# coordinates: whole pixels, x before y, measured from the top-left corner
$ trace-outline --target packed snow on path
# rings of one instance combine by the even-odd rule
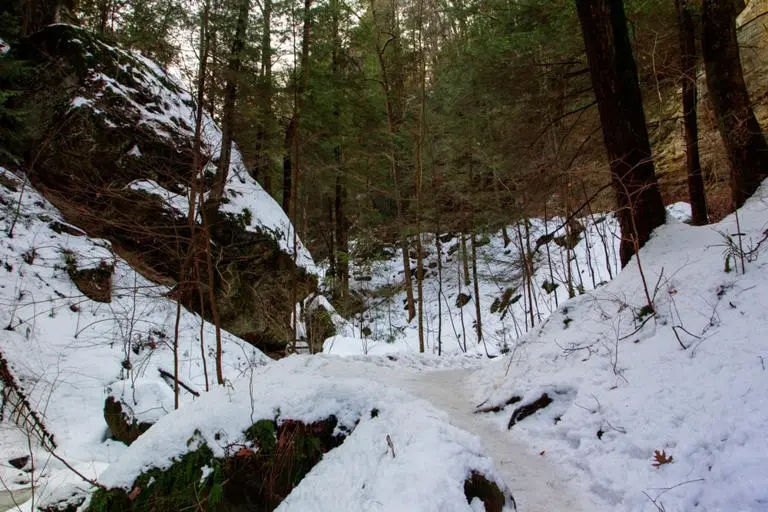
[[[427,401],[446,415],[451,424],[478,437],[486,453],[492,457],[495,470],[509,487],[518,510],[536,512],[559,511],[590,511],[611,510],[610,506],[589,490],[589,483],[577,469],[559,464],[550,458],[541,456],[535,449],[515,438],[484,416],[475,413],[475,404],[467,387],[474,374],[484,372],[488,363],[481,358],[461,355],[439,357],[426,355],[395,354],[387,356],[341,358],[333,356],[292,357],[263,368],[261,372],[291,372],[299,380],[305,376],[316,376],[327,380],[348,378],[365,379],[372,388],[394,387]]]

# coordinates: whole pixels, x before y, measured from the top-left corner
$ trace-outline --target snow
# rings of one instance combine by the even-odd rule
[[[692,216],[691,209],[691,205],[687,203],[683,202],[677,202],[667,206],[667,214],[678,221],[686,223],[690,222]]]
[[[184,217],[189,213],[189,201],[187,196],[171,192],[163,187],[153,180],[136,180],[127,185],[128,189],[144,192],[161,198],[165,206],[179,216]]]
[[[478,402],[501,403],[514,395],[523,396],[523,404],[547,391],[556,401],[552,406],[513,426],[507,435],[541,451],[576,473],[611,510],[656,510],[658,505],[669,511],[713,510],[766,511],[768,499],[765,477],[768,472],[768,454],[764,434],[768,425],[768,381],[764,361],[768,348],[765,335],[768,319],[763,306],[767,284],[764,242],[768,218],[768,186],[764,185],[739,213],[739,230],[735,214],[712,226],[694,227],[672,222],[657,230],[640,258],[657,314],[644,323],[637,317],[646,301],[637,262],[633,260],[613,282],[565,304],[534,332],[520,341],[513,355],[475,374],[469,384]],[[745,266],[746,273],[724,271],[725,236],[740,233],[746,251],[754,250]],[[657,468],[652,465],[655,450],[663,451],[674,460]],[[498,429],[504,430],[511,414],[512,406],[494,416]]]
[[[0,332],[0,348],[59,444],[56,450],[80,471],[109,485],[129,487],[138,473],[150,467],[166,467],[185,450],[195,431],[219,456],[255,419],[280,417],[311,422],[335,414],[352,432],[342,445],[328,453],[281,505],[281,510],[483,510],[477,499],[468,504],[460,489],[469,472],[477,469],[509,489],[521,511],[767,511],[768,444],[764,441],[768,423],[768,315],[763,304],[768,286],[768,184],[738,212],[711,226],[689,227],[690,206],[679,203],[668,206],[668,221],[624,270],[618,270],[618,227],[613,215],[591,214],[576,220],[586,229],[569,251],[543,234],[566,235],[562,218],[539,219],[507,229],[511,242],[505,246],[502,233],[491,233],[478,249],[483,341],[475,338],[475,296],[462,308],[455,303],[460,293],[475,295],[464,283],[458,237],[444,237],[443,292],[437,292],[435,240],[425,237],[427,276],[424,284],[427,354],[419,354],[416,321],[408,321],[403,306],[401,255],[396,252],[365,267],[353,262],[352,289],[366,300],[367,312],[346,322],[332,312],[340,333],[324,343],[325,354],[269,361],[240,340],[225,334],[226,386],[204,393],[198,334],[199,317],[183,312],[181,379],[202,393],[199,399],[182,392],[182,409],[173,412],[171,389],[157,370],[172,368],[168,336],[176,305],[163,297],[168,288],[150,284],[110,252],[109,243],[49,228],[61,215],[27,185],[13,237],[0,238],[0,323],[14,327]],[[252,211],[252,229],[274,230],[287,251],[293,246],[288,220],[243,169],[240,153],[234,153],[227,192],[229,212]],[[144,85],[162,91],[161,113],[142,112],[142,121],[159,129],[191,125],[191,97],[162,83],[176,83],[154,64],[130,53],[144,65],[138,72]],[[103,403],[109,394],[126,402],[139,419],[158,422],[129,448],[104,439]],[[99,304],[82,297],[64,271],[64,250],[73,251],[80,269],[115,263],[112,304]],[[64,496],[83,483],[42,450],[34,448],[40,497]],[[30,453],[25,434],[7,422],[0,424],[0,478],[15,490],[30,486],[29,476],[4,465],[5,460]],[[130,186],[158,195],[173,209],[185,215],[185,197],[143,180]],[[532,302],[523,285],[520,258],[528,238],[535,249]],[[7,232],[20,194],[0,186],[0,223]],[[552,404],[509,426],[514,410],[547,394]],[[204,126],[206,150],[214,155],[222,136],[209,117]],[[491,305],[509,289],[510,307],[491,313]],[[323,297],[313,297],[305,307],[330,307]],[[96,98],[81,98],[74,107],[95,108]],[[3,178],[22,190],[20,178],[2,170]],[[212,328],[204,324],[206,354],[211,350]],[[120,369],[127,354],[132,354],[132,374]],[[311,259],[302,247],[299,260],[312,267]],[[478,407],[498,406],[498,412],[476,413]],[[654,313],[647,308],[647,294],[653,298]],[[655,452],[671,458],[659,465]],[[559,285],[550,294],[545,281]]]
[[[483,340],[479,343],[475,331],[476,316],[474,290],[465,284],[460,246],[460,235],[442,235],[442,290],[438,287],[437,254],[434,237],[423,237],[425,274],[424,291],[425,341],[427,351],[431,353],[474,352],[496,356],[512,349],[515,340],[532,329],[529,311],[534,308],[534,324],[539,324],[569,297],[569,281],[574,292],[591,290],[610,280],[617,273],[619,232],[618,223],[612,214],[578,217],[577,223],[584,231],[573,249],[568,251],[558,243],[558,238],[567,235],[563,218],[530,219],[528,239],[532,248],[536,247],[538,238],[550,234],[552,239],[535,250],[532,292],[534,300],[531,306],[523,283],[522,258],[527,244],[524,226],[510,226],[506,229],[512,241],[505,245],[501,232],[489,233],[484,244],[478,247],[478,268]],[[409,322],[403,310],[407,295],[403,289],[402,252],[393,248],[389,257],[362,266],[353,259],[350,288],[363,297],[366,307],[362,318],[358,315],[354,320],[355,329],[345,331],[342,338],[328,341],[325,352],[341,355],[399,352],[419,352],[417,322]],[[492,305],[501,299],[509,289],[511,304],[500,314],[491,314]],[[460,293],[471,297],[466,305],[459,307],[456,302]],[[544,283],[557,283],[555,291],[548,292]],[[363,334],[361,326],[368,327],[370,334]],[[410,265],[416,267],[415,253]],[[351,338],[358,338],[356,346]]]
[[[103,416],[104,401],[109,393],[123,401],[141,421],[154,421],[173,409],[173,388],[160,375],[159,370],[173,371],[172,347],[177,304],[164,297],[169,288],[149,282],[113,253],[107,240],[92,239],[62,220],[61,214],[29,185],[7,170],[0,168],[0,178],[17,191],[0,184],[0,313],[0,324],[12,328],[0,331],[0,350],[58,445],[56,451],[84,474],[95,477],[126,448],[120,443],[105,440],[106,426]],[[205,390],[200,343],[200,317],[182,309],[180,328],[180,379],[201,393]],[[0,422],[0,479],[13,490],[26,487],[30,476],[3,463],[10,458],[30,454],[26,436],[14,423]],[[112,302],[107,304],[91,301],[78,290],[67,273],[67,258],[73,258],[78,269],[95,268],[104,263],[115,266],[112,282]],[[38,500],[69,485],[81,484],[78,478],[38,446],[32,448],[38,474]],[[223,368],[226,379],[233,380],[253,366],[265,364],[267,358],[250,345],[223,332]],[[215,333],[212,325],[205,323],[203,329],[208,379],[212,383],[214,368]],[[183,405],[193,402],[194,396],[182,390],[180,398]],[[17,204],[20,212],[11,237],[7,234],[16,216]],[[132,370],[123,368],[129,356]]]
[[[344,324],[340,335],[326,342],[326,350],[343,355],[294,356],[264,365],[247,364],[228,369],[230,383],[195,400],[186,394],[183,408],[172,413],[168,386],[149,370],[132,386],[119,376],[122,346],[105,347],[108,329],[75,339],[62,335],[72,328],[67,307],[57,309],[53,320],[39,313],[28,341],[22,326],[1,336],[2,348],[23,375],[39,376],[30,393],[42,410],[62,449],[81,470],[109,485],[129,487],[138,473],[150,467],[164,467],[188,449],[186,443],[196,431],[219,456],[255,419],[279,417],[310,422],[335,414],[353,432],[309,473],[281,505],[280,510],[482,510],[481,504],[465,502],[460,483],[475,469],[508,487],[520,510],[629,511],[766,510],[768,494],[764,483],[768,462],[764,433],[768,427],[768,382],[766,372],[768,314],[762,308],[767,283],[768,184],[738,214],[710,226],[692,227],[670,216],[639,255],[656,314],[647,316],[644,285],[635,259],[609,282],[607,268],[594,265],[596,287],[588,291],[592,281],[584,239],[573,251],[586,292],[569,300],[562,295],[550,315],[544,291],[539,291],[542,320],[525,332],[523,308],[510,311],[502,325],[500,314],[484,310],[485,329],[508,328],[486,344],[500,354],[498,340],[507,340],[507,355],[488,360],[479,344],[444,340],[446,353],[439,357],[433,353],[435,330],[430,328],[430,354],[417,354],[410,337],[412,330],[400,308],[386,320],[406,332],[393,344],[370,338],[366,356],[360,353],[357,321]],[[33,272],[41,273],[58,290],[69,282],[51,266],[58,245],[91,255],[88,264],[94,266],[109,255],[108,246],[81,236],[55,235],[31,213],[59,215],[30,190],[14,239],[3,239],[2,258],[15,268],[2,289],[7,301],[26,289],[45,299]],[[101,405],[108,391],[131,401],[138,415],[158,422],[129,448],[102,439]],[[491,270],[516,254],[494,236],[480,251]],[[26,453],[26,442],[16,429],[2,429],[2,457]],[[48,462],[47,492],[61,493],[74,479],[53,461]],[[513,411],[547,393],[553,403],[508,428]],[[47,265],[24,267],[20,255],[39,239],[37,257]],[[201,389],[199,370],[186,357],[183,361],[184,380]],[[586,238],[612,226],[611,218],[587,226]],[[397,279],[396,257],[380,265],[392,273],[379,282]],[[367,318],[368,325],[386,333],[385,315]],[[147,364],[167,368],[168,353],[159,352]],[[551,275],[544,259],[538,259],[536,280]],[[446,280],[445,294],[452,303],[460,288]],[[482,276],[482,286],[490,291],[495,276],[488,270]],[[656,449],[673,459],[655,468]],[[744,273],[735,246],[729,239],[745,247]],[[532,221],[532,240],[541,234],[543,221]],[[425,302],[426,318],[436,318],[435,303]],[[477,406],[499,406],[499,412],[475,413]],[[84,308],[98,320],[99,304],[86,304]],[[38,366],[48,364],[46,380],[40,383]],[[470,308],[465,307],[466,330],[472,333]],[[393,459],[385,437],[389,435],[397,455]],[[553,274],[567,276],[566,268],[555,266]],[[452,307],[452,322],[460,322],[458,308]],[[12,480],[18,475],[4,469],[3,477]],[[153,316],[163,301],[153,298]],[[488,291],[483,303],[489,308],[493,295]],[[504,405],[513,395],[521,398],[516,404]],[[432,274],[424,288],[436,286]],[[72,410],[88,413],[82,421]]]
[[[591,238],[593,258],[602,252],[595,228],[616,233],[615,223],[610,216],[597,223],[582,219],[588,230],[573,252],[573,273],[586,292],[572,299],[560,294],[556,308],[540,285],[550,274],[540,248],[535,278],[542,318],[533,329],[525,323],[529,309],[521,299],[506,317],[506,324],[488,309],[499,289],[496,280],[505,278],[503,261],[515,260],[518,247],[503,248],[499,233],[480,249],[483,328],[491,354],[498,354],[506,341],[508,354],[473,369],[422,373],[417,387],[403,377],[403,368],[384,378],[365,373],[370,379],[407,389],[449,412],[452,423],[480,435],[498,466],[503,460],[524,461],[508,473],[502,463],[500,470],[522,510],[700,510],[767,510],[768,501],[764,478],[768,471],[768,451],[763,436],[768,424],[768,401],[765,359],[768,355],[768,316],[763,310],[768,222],[768,185],[764,185],[743,209],[719,223],[702,227],[689,227],[690,207],[681,202],[668,207],[668,224],[658,229],[640,257],[650,295],[654,298],[655,316],[641,316],[646,298],[636,259],[610,281],[604,258],[592,260],[596,279],[591,278],[586,247]],[[402,309],[404,293],[396,293],[388,303],[371,301],[362,322],[373,331],[369,336],[341,336],[327,340],[324,351],[345,356],[352,368],[378,348],[391,351],[390,357],[417,357],[416,321],[408,322]],[[446,259],[443,308],[443,351],[463,353],[460,323],[454,300],[463,285],[456,277],[459,261]],[[368,269],[355,269],[357,290],[374,291],[402,280],[398,253]],[[434,353],[437,327],[436,277],[431,273],[425,283],[428,351]],[[554,400],[551,405],[507,429],[514,409],[546,394]],[[520,402],[483,416],[484,426],[467,415],[467,407],[502,405],[513,396],[520,396]],[[567,267],[560,265],[562,250],[551,245],[561,293]],[[474,304],[470,302],[463,313],[468,337],[473,335]],[[671,457],[673,462],[654,467],[656,449]],[[470,338],[467,354],[482,354],[486,349]],[[532,241],[542,233],[541,220],[532,220]],[[743,275],[738,251],[739,237],[747,255]],[[464,386],[470,393],[463,403],[444,394],[459,394]],[[615,240],[607,252],[615,274]],[[428,244],[427,263],[434,262],[434,244]],[[566,502],[556,502],[552,493],[572,496]],[[384,341],[391,332],[397,334],[391,343]]]
[[[372,510],[425,511],[472,511],[463,493],[463,481],[475,470],[498,482],[491,458],[485,456],[480,439],[449,424],[447,415],[426,402],[389,387],[372,387],[369,380],[338,377],[334,379],[304,371],[304,365],[312,363],[310,356],[295,356],[283,364],[277,363],[257,369],[251,378],[239,382],[230,390],[219,389],[184,409],[163,418],[125,452],[122,457],[101,475],[100,480],[108,486],[130,489],[137,474],[153,467],[166,468],[172,459],[188,451],[187,441],[196,434],[219,456],[226,454],[226,446],[234,442],[242,442],[242,432],[258,419],[273,419],[278,409],[280,418],[314,422],[335,415],[346,428],[353,429],[341,446],[328,452],[277,509],[283,511],[327,510],[342,511]],[[394,457],[386,439],[391,440],[395,453]]]
[[[182,139],[191,146],[196,116],[194,100],[179,80],[139,53],[118,48],[99,41],[94,41],[101,51],[108,53],[118,62],[122,71],[132,77],[137,85],[129,86],[98,70],[91,71],[81,94],[72,103],[72,108],[90,108],[97,113],[105,116],[105,122],[110,126],[135,126],[135,122],[119,115],[109,116],[109,109],[99,109],[99,102],[104,100],[106,94],[117,95],[127,103],[132,111],[139,115],[138,125],[147,126],[159,136],[175,141]],[[249,212],[251,220],[246,230],[271,233],[285,253],[294,254],[293,229],[287,216],[280,206],[248,173],[237,146],[233,142],[231,158],[224,195],[226,199],[221,211],[241,216]],[[202,172],[217,173],[216,161],[220,152],[222,136],[221,131],[208,113],[204,113],[202,123],[202,150],[208,157],[208,165]],[[298,239],[296,260],[298,265],[314,275],[318,270],[309,252]],[[179,194],[163,189],[157,182],[143,189],[158,194],[164,201],[173,196],[171,206],[175,208],[182,202],[174,198]],[[148,95],[155,101],[145,104]]]
[[[139,145],[134,145],[131,149],[127,154],[138,158],[142,157],[142,154],[138,146]]]
[[[71,108],[75,109],[84,106],[89,106],[94,105],[92,101],[82,97],[76,97],[70,104]]]

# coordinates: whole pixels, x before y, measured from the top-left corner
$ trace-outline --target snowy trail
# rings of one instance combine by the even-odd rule
[[[359,378],[399,389],[424,400],[446,413],[453,425],[477,436],[482,440],[486,452],[494,461],[495,469],[507,484],[515,500],[518,512],[599,512],[616,510],[615,506],[608,505],[592,488],[594,483],[586,479],[585,474],[572,466],[563,464],[548,454],[542,456],[537,449],[517,439],[511,432],[495,423],[488,415],[474,414],[475,404],[472,397],[466,391],[466,383],[472,381],[471,376],[481,368],[476,365],[461,368],[429,369],[417,363],[410,368],[403,357],[397,364],[386,367],[380,363],[355,364],[343,358],[314,356],[284,362],[333,378]]]
[[[550,458],[541,455],[515,439],[508,431],[500,429],[486,417],[473,413],[474,405],[463,389],[462,383],[467,382],[471,369],[424,372],[390,384],[428,401],[448,414],[452,423],[456,426],[474,434],[481,438],[489,455],[494,459],[496,469],[509,486],[515,499],[518,512],[592,511],[611,510],[608,505],[596,501],[596,496],[585,487],[574,472],[569,472]]]

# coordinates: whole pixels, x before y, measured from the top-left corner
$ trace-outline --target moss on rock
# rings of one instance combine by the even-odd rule
[[[324,420],[309,424],[292,420],[260,420],[244,431],[243,443],[228,445],[225,457],[215,457],[213,452],[197,434],[186,443],[193,449],[176,460],[166,469],[153,468],[139,476],[129,490],[119,489],[101,489],[96,491],[88,508],[88,512],[128,512],[194,510],[217,512],[264,512],[274,510],[291,491],[322,458],[324,453],[342,444],[344,436],[334,434],[337,424],[335,415]]]

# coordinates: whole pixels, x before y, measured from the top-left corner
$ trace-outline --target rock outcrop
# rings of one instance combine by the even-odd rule
[[[224,196],[213,218],[206,219],[211,238],[203,240],[213,254],[214,271],[210,280],[204,257],[189,258],[192,227],[188,221],[191,184],[196,178],[203,190],[197,203],[205,201],[215,173],[222,134],[208,115],[203,118],[201,154],[194,155],[195,104],[181,84],[145,57],[104,43],[88,32],[69,25],[53,25],[35,34],[11,50],[13,56],[32,65],[24,93],[15,99],[15,107],[24,112],[22,142],[13,152],[24,160],[29,181],[63,212],[68,221],[86,230],[90,236],[109,239],[118,253],[151,280],[172,286],[182,280],[182,267],[187,268],[186,279],[201,285],[175,287],[184,305],[212,319],[207,288],[212,281],[222,327],[269,353],[280,353],[292,335],[290,319],[292,299],[302,299],[317,289],[311,257],[300,243],[294,257],[290,222],[279,206],[248,173],[235,147]],[[196,228],[202,224],[196,212]]]

